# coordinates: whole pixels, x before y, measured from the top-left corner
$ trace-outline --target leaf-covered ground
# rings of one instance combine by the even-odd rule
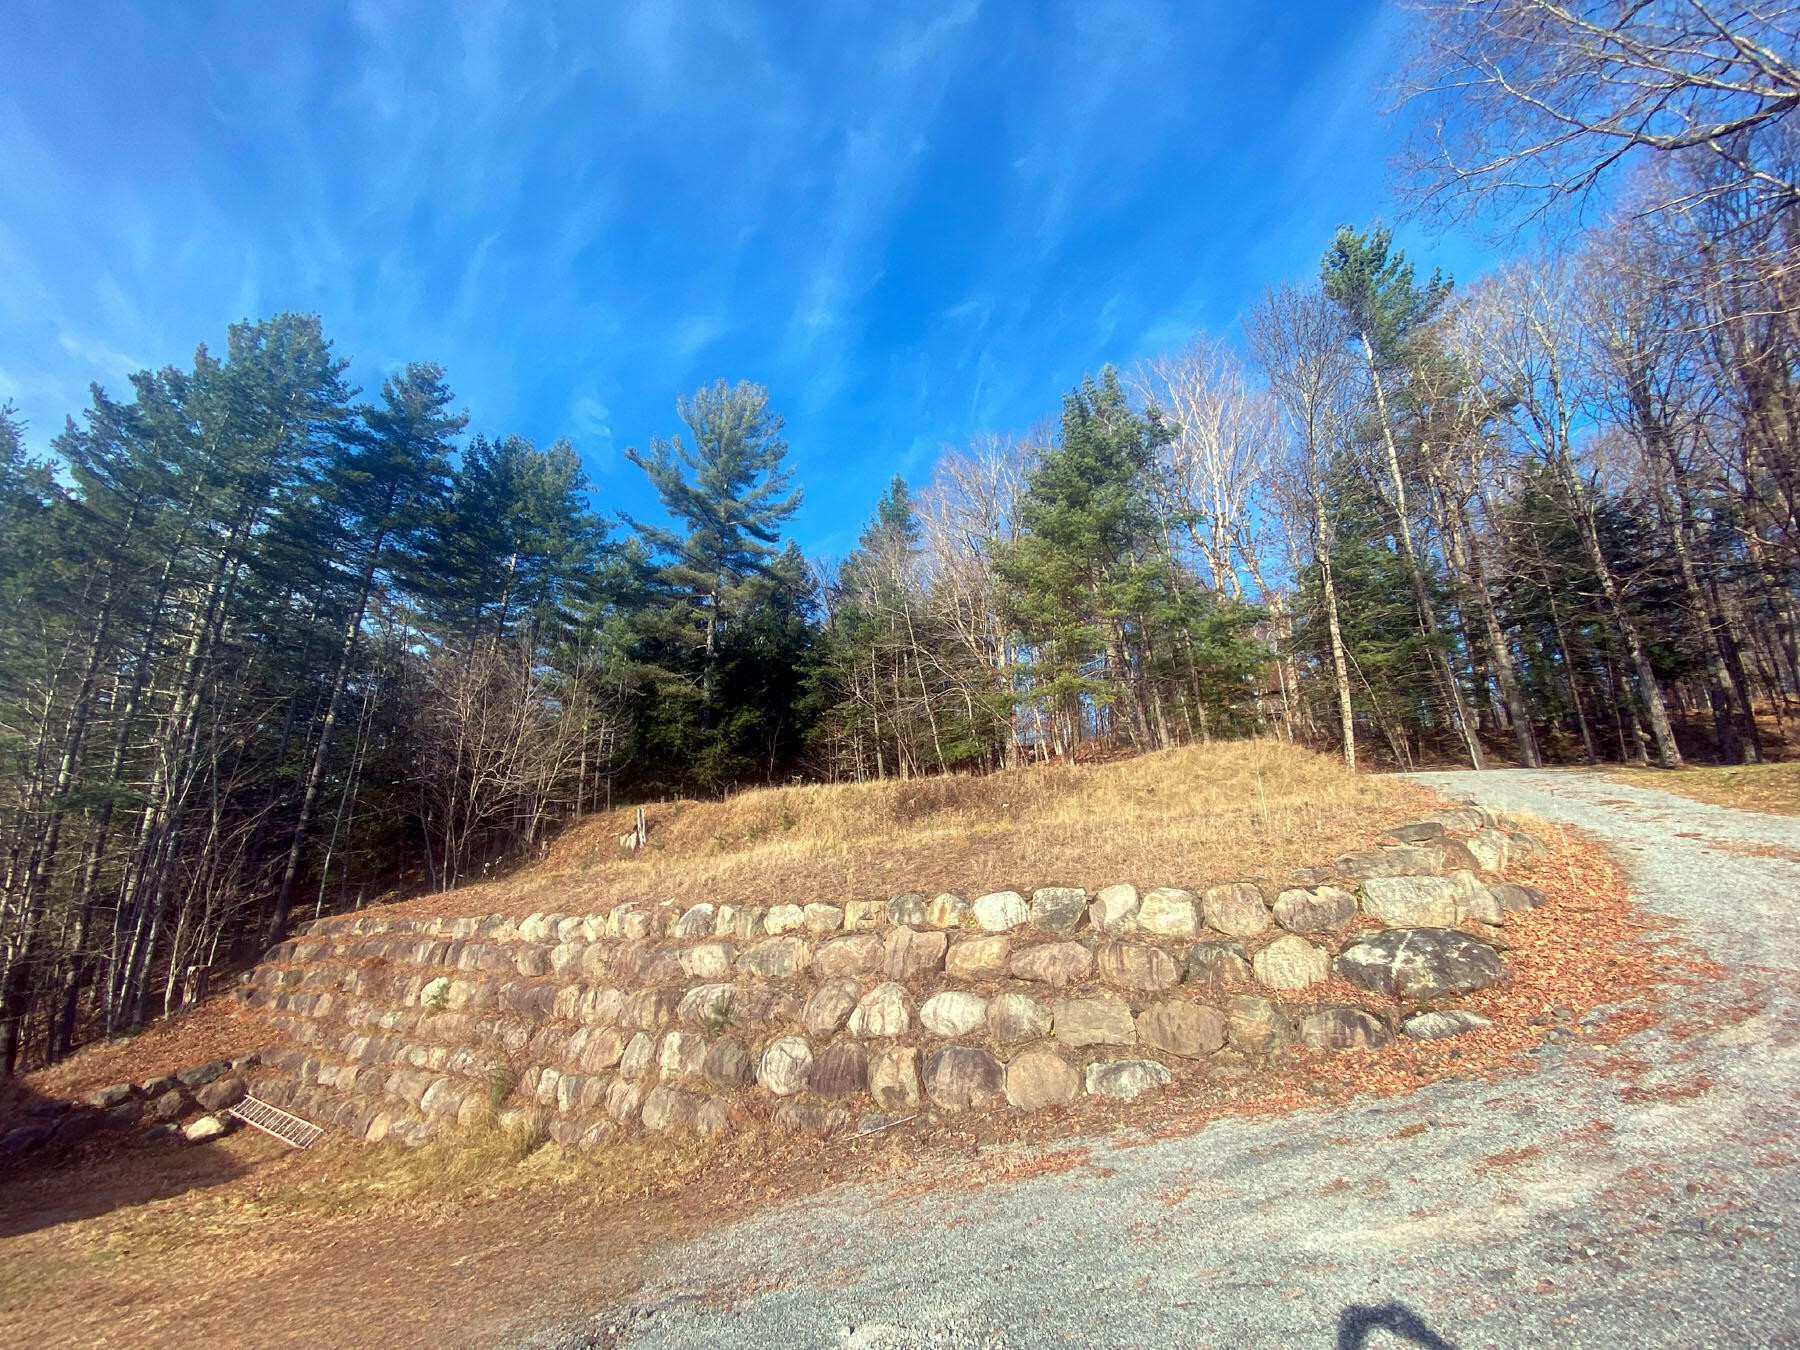
[[[1791,816],[1800,816],[1800,761],[1746,766],[1700,767],[1675,770],[1645,769],[1616,770],[1607,775],[1610,781],[1672,793],[1710,804]]]

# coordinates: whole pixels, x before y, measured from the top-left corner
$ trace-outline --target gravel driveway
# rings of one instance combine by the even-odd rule
[[[638,1301],[546,1330],[536,1344],[693,1347],[1130,1346],[1157,1347],[1623,1347],[1800,1346],[1800,992],[1800,824],[1559,771],[1419,774],[1449,795],[1588,829],[1612,843],[1644,908],[1682,921],[1677,935],[1729,969],[1725,981],[1676,993],[1665,1022],[1606,1051],[1564,1033],[1537,1052],[1535,1069],[1498,1084],[1441,1081],[1410,1096],[1268,1120],[1220,1122],[1189,1138],[1152,1142],[1091,1137],[1092,1161],[1079,1169],[965,1193],[946,1189],[900,1206],[860,1187],[781,1205],[665,1255]],[[1615,1073],[1621,1058],[1648,1063],[1640,1075]]]

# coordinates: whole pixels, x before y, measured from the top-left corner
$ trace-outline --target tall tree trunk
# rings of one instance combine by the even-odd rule
[[[1358,331],[1376,399],[1396,517],[1395,537],[1405,562],[1421,626],[1425,634],[1453,726],[1462,737],[1473,768],[1485,769],[1485,757],[1447,653],[1438,645],[1442,631],[1411,536],[1405,484],[1382,380],[1367,332]]]
[[[267,945],[272,946],[285,939],[294,889],[310,824],[329,760],[336,726],[386,534],[385,530],[379,530],[372,541],[360,582],[356,600],[343,632],[323,725],[308,776],[268,930]],[[383,517],[392,513],[394,494],[390,493]]]
[[[1740,725],[1739,709],[1747,706],[1747,699],[1725,658],[1722,627],[1714,610],[1712,597],[1700,580],[1690,545],[1688,507],[1678,483],[1671,491],[1672,500],[1664,500],[1662,513],[1687,596],[1693,623],[1698,628],[1707,669],[1707,697],[1714,721],[1715,739],[1722,763],[1754,763],[1761,759],[1753,718]]]
[[[1662,768],[1683,767],[1683,757],[1675,741],[1664,698],[1637,626],[1626,612],[1618,586],[1600,546],[1596,524],[1590,510],[1578,507],[1578,527],[1587,548],[1590,564],[1596,572],[1615,628],[1623,638],[1635,674],[1640,703],[1647,717]]]
[[[1340,622],[1338,602],[1332,568],[1329,526],[1325,513],[1323,499],[1315,484],[1312,496],[1314,511],[1315,553],[1320,569],[1339,714],[1341,741],[1346,766],[1354,772],[1357,763],[1354,712],[1349,671]]]
[[[1531,711],[1519,685],[1507,638],[1498,618],[1479,541],[1468,518],[1463,501],[1447,501],[1446,542],[1454,550],[1453,564],[1466,573],[1467,587],[1475,599],[1484,627],[1495,677],[1512,728],[1522,765],[1530,769],[1544,766],[1532,725]]]
[[[1574,468],[1570,450],[1570,419],[1560,378],[1552,378],[1555,424],[1550,430],[1548,450],[1553,469],[1562,488],[1592,571],[1598,580],[1610,619],[1624,643],[1636,680],[1639,702],[1647,717],[1663,768],[1679,768],[1684,763],[1669,721],[1666,704],[1637,626],[1626,611],[1613,570],[1602,549],[1595,512]]]
[[[1570,690],[1572,704],[1583,743],[1585,761],[1590,767],[1598,763],[1596,741],[1583,702],[1580,689],[1580,676],[1555,596],[1554,588],[1546,579],[1545,588],[1553,626]]]
[[[934,751],[940,773],[948,773],[948,767],[943,748],[940,730],[931,690],[927,682],[919,643],[910,605],[903,598],[902,605],[906,620],[908,639],[932,737]]]

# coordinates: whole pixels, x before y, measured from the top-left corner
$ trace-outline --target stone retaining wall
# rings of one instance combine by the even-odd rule
[[[764,907],[706,901],[687,906],[621,904],[605,914],[413,919],[372,911],[324,919],[272,950],[246,980],[244,1000],[269,1012],[283,1039],[263,1054],[254,1094],[358,1137],[416,1142],[498,1112],[503,1121],[537,1116],[559,1143],[595,1144],[626,1128],[714,1133],[769,1117],[782,1128],[822,1135],[883,1124],[929,1105],[951,1112],[997,1103],[1032,1111],[1089,1093],[1128,1098],[1229,1060],[1261,1061],[1296,1042],[1322,1051],[1381,1046],[1397,1034],[1445,1036],[1482,1023],[1455,1000],[1505,977],[1499,952],[1482,939],[1514,909],[1543,903],[1542,892],[1500,879],[1542,844],[1481,808],[1460,808],[1389,831],[1376,846],[1270,884],[1248,881],[1192,892],[1174,887],[1035,890]],[[1327,996],[1333,974],[1369,995],[1357,1003]]]

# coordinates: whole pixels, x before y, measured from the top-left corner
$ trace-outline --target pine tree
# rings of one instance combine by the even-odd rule
[[[606,557],[606,526],[587,506],[590,486],[572,445],[561,440],[540,451],[526,438],[477,436],[460,452],[448,505],[431,518],[418,566],[407,578],[440,640],[455,638],[464,647],[483,637],[504,643],[517,624],[556,642],[567,637],[578,611],[592,602],[584,587]]]
[[[1001,553],[998,572],[1008,588],[1008,611],[1034,649],[1034,689],[1050,708],[1055,746],[1066,753],[1079,738],[1088,702],[1119,716],[1133,745],[1148,743],[1148,722],[1127,648],[1127,627],[1142,604],[1133,592],[1145,581],[1144,545],[1154,532],[1146,484],[1152,455],[1168,434],[1156,416],[1132,413],[1115,370],[1109,367],[1065,396],[1059,440],[1031,470],[1020,512],[1023,537]]]
[[[416,558],[433,512],[439,508],[448,486],[450,439],[466,426],[467,416],[449,411],[452,396],[439,366],[416,363],[383,383],[382,403],[360,409],[361,428],[349,434],[349,452],[332,470],[339,529],[352,541],[342,552],[353,557],[360,544],[360,568],[349,588],[337,662],[269,927],[269,942],[279,942],[285,934],[294,889],[313,816],[330,758],[343,702],[378,574],[397,575]]]
[[[1386,387],[1391,379],[1402,378],[1415,338],[1449,295],[1450,283],[1437,272],[1423,287],[1414,282],[1414,268],[1392,244],[1391,231],[1379,226],[1361,234],[1341,225],[1320,266],[1325,294],[1340,307],[1349,336],[1361,349],[1375,404],[1375,421],[1385,455],[1386,481],[1394,535],[1407,566],[1407,577],[1453,727],[1462,738],[1473,767],[1485,768],[1485,756],[1463,693],[1451,664],[1426,571],[1417,551],[1399,448],[1400,433]]]
[[[562,440],[541,451],[523,437],[475,438],[460,454],[448,502],[431,518],[418,559],[406,575],[427,654],[417,751],[432,767],[419,788],[428,834],[437,838],[433,867],[442,884],[455,880],[471,862],[469,843],[485,831],[489,848],[514,849],[532,844],[545,813],[564,802],[573,815],[582,809],[591,772],[604,773],[616,733],[609,716],[618,695],[610,679],[613,639],[603,607],[612,554],[604,525],[588,507],[589,485],[573,448]],[[513,735],[482,739],[477,721],[511,729]]]
[[[696,784],[719,785],[746,771],[739,726],[721,726],[737,716],[720,695],[726,636],[771,594],[789,595],[797,580],[771,590],[767,582],[782,580],[776,569],[781,528],[799,506],[800,492],[792,487],[780,417],[770,410],[767,389],[744,382],[732,387],[720,381],[678,401],[678,412],[693,438],[691,448],[678,437],[653,442],[648,455],[629,449],[626,456],[647,474],[669,516],[685,528],[682,532],[631,521],[646,549],[639,591],[645,603],[638,622],[641,656],[648,676],[645,747],[672,760],[665,766],[679,776],[690,767]]]

